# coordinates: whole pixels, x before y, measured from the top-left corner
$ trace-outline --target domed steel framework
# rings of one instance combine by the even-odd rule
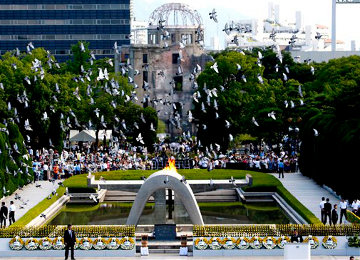
[[[150,16],[149,20],[153,25],[157,25],[161,21],[165,20],[164,25],[167,26],[202,26],[202,19],[200,15],[196,10],[192,10],[188,5],[181,3],[169,3],[161,6],[154,10]]]

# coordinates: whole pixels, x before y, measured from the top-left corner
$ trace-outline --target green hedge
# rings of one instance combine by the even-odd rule
[[[360,224],[360,218],[352,212],[348,210],[347,211],[347,220],[352,223]]]
[[[290,193],[283,185],[282,185],[277,186],[277,191],[280,196],[295,210],[310,224],[322,224],[322,222],[307,208]]]

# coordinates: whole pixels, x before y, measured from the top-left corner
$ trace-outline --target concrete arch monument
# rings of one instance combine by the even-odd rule
[[[181,201],[185,207],[188,213],[193,224],[200,225],[204,225],[203,219],[198,205],[192,190],[189,184],[182,181],[182,176],[175,171],[167,170],[163,170],[155,173],[150,176],[142,185],[139,190],[137,194],[129,215],[127,221],[126,225],[137,225],[146,203],[151,195],[158,190],[167,188],[173,190]]]

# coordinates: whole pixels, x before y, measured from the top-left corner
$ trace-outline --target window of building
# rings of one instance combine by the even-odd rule
[[[172,64],[178,64],[179,56],[179,54],[177,53],[173,53],[172,56]]]
[[[176,34],[172,33],[174,34],[171,34],[171,41],[172,43],[176,43]]]
[[[172,79],[174,79],[175,85],[175,91],[182,91],[183,87],[183,76],[176,76]]]
[[[148,71],[143,71],[143,81],[149,82],[148,81]]]
[[[184,34],[180,37],[182,37],[182,42],[186,45],[192,44],[193,43],[192,38],[192,34]]]
[[[149,37],[149,44],[156,44],[156,34],[150,34]]]
[[[148,54],[143,54],[143,63],[146,64],[148,63]]]

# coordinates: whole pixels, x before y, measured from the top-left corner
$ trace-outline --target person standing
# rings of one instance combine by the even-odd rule
[[[340,224],[342,224],[342,219],[344,215],[345,219],[346,221],[347,219],[347,203],[343,198],[340,203]]]
[[[5,202],[2,202],[2,205],[0,211],[0,224],[1,228],[6,228],[6,220],[8,216],[8,209],[5,204]]]
[[[359,206],[358,200],[355,199],[352,204],[352,211],[356,216]]]
[[[334,207],[331,213],[331,218],[333,226],[334,225],[336,225],[338,220],[337,205],[338,204],[334,204]]]
[[[328,223],[327,222],[327,219],[329,219],[329,225],[331,225],[331,214],[332,206],[329,201],[329,197],[328,199],[327,197],[326,202],[324,205],[325,216],[324,219],[324,224]]]
[[[72,229],[72,225],[70,224],[68,224],[68,228],[64,233],[65,252],[65,260],[68,259],[69,251],[70,248],[71,252],[71,259],[74,260],[75,260],[74,255],[74,246],[76,242],[76,237],[75,233]]]
[[[278,168],[279,178],[281,178],[281,175],[283,179],[284,177],[284,164],[281,159],[280,159],[278,163]]]
[[[301,235],[299,235],[297,230],[295,228],[293,235],[291,237],[291,243],[302,243],[303,241],[303,239]]]
[[[15,215],[16,207],[13,201],[10,201],[10,205],[9,210],[10,210],[9,215],[9,226],[15,222]]]
[[[325,212],[324,207],[325,201],[325,197],[322,197],[321,201],[319,206],[321,211],[321,221],[324,225],[325,223]]]

